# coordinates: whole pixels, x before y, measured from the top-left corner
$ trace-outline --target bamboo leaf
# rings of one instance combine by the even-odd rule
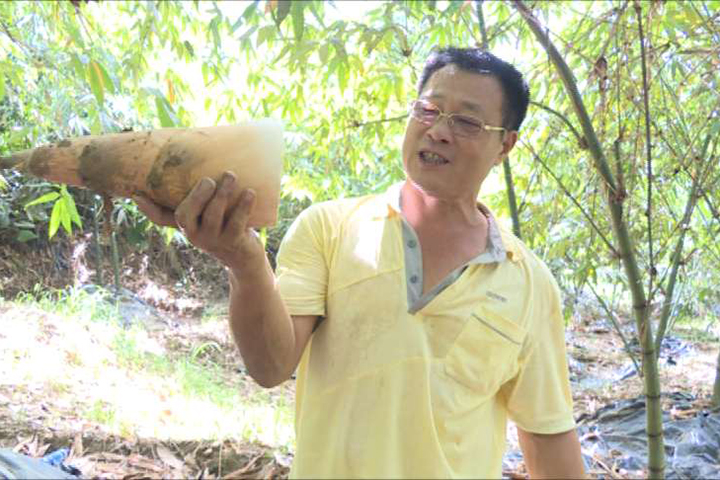
[[[95,60],[91,60],[88,65],[87,69],[90,82],[91,89],[99,105],[102,106],[104,102],[104,81],[102,73],[99,64]]]
[[[71,221],[76,224],[80,228],[82,228],[82,221],[76,207],[76,204],[72,195],[67,191],[67,188],[64,184],[62,187],[61,193],[66,202],[67,206],[68,215]]]
[[[258,2],[259,1],[255,0],[243,11],[241,18],[246,21],[256,15],[256,13]]]
[[[323,43],[319,49],[318,51],[318,55],[321,63],[324,64],[327,62],[329,54],[329,44],[327,43]]]
[[[183,43],[184,46],[191,58],[194,58],[195,54],[194,49],[192,45],[189,41],[185,40]]]
[[[169,128],[178,126],[179,121],[175,112],[165,97],[157,90],[153,90],[155,97],[155,102],[159,119],[163,128]]]
[[[292,7],[291,12],[293,24],[293,29],[296,41],[296,42],[300,42],[302,38],[304,30],[304,10],[305,6],[304,2],[299,0],[291,1]]]
[[[86,75],[85,69],[83,63],[78,55],[73,53],[71,56],[71,62],[74,69],[78,78],[85,81]]]
[[[115,84],[108,73],[108,72],[102,63],[97,63],[97,67],[98,66],[101,73],[102,78],[103,82],[103,86],[105,90],[112,94],[116,93]]]
[[[290,12],[291,7],[291,3],[295,3],[288,0],[279,0],[277,3],[275,22],[278,29],[283,21],[287,16]]]
[[[256,47],[260,47],[264,43],[274,36],[276,33],[276,28],[271,25],[266,25],[259,30],[257,36]]]
[[[29,241],[37,239],[38,237],[33,231],[27,230],[20,230],[15,240],[21,243],[25,243]]]
[[[39,204],[51,202],[56,200],[60,197],[60,193],[56,192],[50,192],[26,204],[23,208],[27,208]]]
[[[61,222],[62,208],[63,203],[59,199],[54,205],[51,215],[48,233],[50,239],[56,234]]]
[[[57,201],[56,205],[61,205],[60,222],[63,228],[69,236],[72,232],[72,228],[71,217],[68,204],[67,197],[63,196]]]

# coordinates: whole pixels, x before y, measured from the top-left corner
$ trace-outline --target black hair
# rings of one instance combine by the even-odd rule
[[[434,72],[450,64],[455,65],[466,72],[491,75],[497,78],[502,88],[504,96],[503,103],[503,126],[510,130],[518,130],[526,115],[529,102],[529,88],[521,73],[512,65],[490,53],[479,48],[460,48],[450,47],[436,50],[430,54],[423,69],[418,86],[418,95],[421,94],[428,80]]]

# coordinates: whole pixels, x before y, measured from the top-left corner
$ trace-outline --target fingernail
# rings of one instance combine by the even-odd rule
[[[200,182],[198,189],[202,192],[207,192],[211,190],[214,190],[215,186],[213,180],[207,177],[204,177]]]
[[[225,172],[222,177],[221,182],[222,187],[226,189],[232,187],[235,181],[235,175],[229,172]]]
[[[251,203],[255,197],[255,193],[252,189],[248,189],[243,192],[243,201],[246,203]]]

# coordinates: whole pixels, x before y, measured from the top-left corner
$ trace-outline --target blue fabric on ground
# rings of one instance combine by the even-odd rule
[[[44,480],[49,479],[74,480],[79,478],[79,476],[68,473],[62,469],[51,465],[43,459],[38,459],[16,453],[8,449],[0,449],[0,480],[40,479]],[[58,458],[62,455],[54,455],[53,460]],[[59,462],[62,464],[67,455]],[[52,452],[51,457],[58,452]]]

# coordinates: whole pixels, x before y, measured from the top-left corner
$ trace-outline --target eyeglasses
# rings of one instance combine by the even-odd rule
[[[507,131],[502,127],[490,126],[481,120],[471,116],[459,114],[447,114],[441,111],[439,107],[425,100],[416,100],[411,104],[409,114],[416,120],[422,124],[427,126],[431,126],[444,117],[447,119],[448,126],[454,135],[462,137],[475,137],[483,131]]]

